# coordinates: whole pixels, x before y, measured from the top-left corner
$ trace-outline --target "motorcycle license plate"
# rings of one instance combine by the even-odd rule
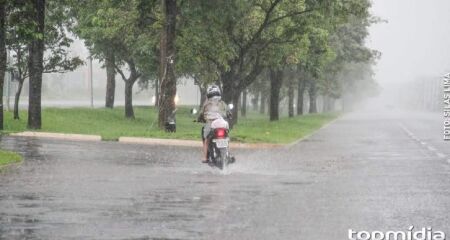
[[[228,144],[229,140],[227,139],[215,139],[214,142],[215,142],[217,147],[220,148],[224,148],[228,147]]]

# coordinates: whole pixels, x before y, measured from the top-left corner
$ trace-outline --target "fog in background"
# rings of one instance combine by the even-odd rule
[[[381,100],[383,104],[400,105],[411,108],[415,105],[420,105],[422,110],[438,110],[442,96],[441,87],[441,76],[450,71],[450,0],[373,0],[372,14],[388,21],[388,23],[381,23],[373,25],[370,29],[370,36],[368,42],[368,46],[381,52],[382,56],[375,68],[375,77],[383,90],[377,100]]]
[[[71,72],[60,74],[43,74],[42,103],[43,107],[50,106],[59,106],[63,107],[80,106],[90,106],[89,60],[89,52],[82,40],[74,37],[74,41],[70,48],[72,56],[79,56],[86,64]],[[95,59],[92,62],[93,75],[94,107],[104,107],[105,103],[106,83],[106,71],[103,67],[103,63]],[[181,105],[194,105],[199,102],[200,96],[197,88],[193,83],[192,79],[179,79],[177,95]],[[155,91],[150,85],[148,89],[141,88],[137,82],[133,89],[133,106],[146,105],[154,105],[154,95]],[[119,74],[116,74],[115,106],[124,106],[124,82]],[[24,83],[20,101],[20,107],[25,108],[28,103],[28,78]],[[10,86],[6,86],[9,91],[10,98],[9,103],[9,108],[12,109],[14,102],[14,95],[16,91],[16,83],[12,82]],[[5,96],[7,96],[8,90],[5,90]],[[123,68],[126,76],[128,72]],[[5,107],[8,108],[7,102]]]

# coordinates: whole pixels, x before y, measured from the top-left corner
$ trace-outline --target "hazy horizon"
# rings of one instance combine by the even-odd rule
[[[446,54],[450,52],[450,31],[448,27],[450,24],[450,1],[446,0],[435,0],[431,1],[415,0],[373,0],[372,13],[376,16],[388,21],[387,23],[378,23],[370,27],[370,35],[367,42],[368,46],[381,52],[382,55],[375,67],[377,81],[384,87],[388,87],[393,81],[397,82],[401,82],[422,77],[438,77],[450,70],[450,60]]]

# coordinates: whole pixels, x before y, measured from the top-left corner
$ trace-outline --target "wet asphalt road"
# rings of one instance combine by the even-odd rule
[[[436,114],[397,114],[353,113],[347,115],[303,141],[288,148],[260,151],[235,151],[238,161],[226,175],[199,163],[200,150],[191,148],[131,145],[108,142],[97,143],[60,141],[14,137],[2,137],[0,147],[20,152],[26,157],[23,165],[7,168],[0,172],[0,239],[325,239],[348,239],[348,229],[370,231],[407,230],[409,226],[433,228],[450,234],[450,142],[442,142],[442,118]]]

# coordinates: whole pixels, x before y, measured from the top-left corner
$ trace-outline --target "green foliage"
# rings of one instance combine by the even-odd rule
[[[44,59],[44,73],[62,73],[74,70],[84,63],[79,57],[70,55],[68,49],[73,41],[69,36],[67,30],[70,25],[66,11],[67,6],[56,0],[46,0],[45,25],[45,36],[40,33],[34,32],[34,23],[31,17],[32,7],[30,3],[22,1],[14,1],[10,2],[8,10],[7,29],[7,48],[12,51],[11,57],[13,58],[12,67],[11,71],[15,71],[17,79],[21,81],[28,77],[27,61],[28,57],[28,46],[33,39],[44,39],[46,53]]]
[[[85,5],[73,0],[71,7],[72,15],[76,23],[72,29],[78,36],[84,40],[93,57],[104,61],[106,51],[113,51],[116,58],[116,65],[119,67],[132,60],[143,77],[141,80],[146,81],[157,76],[157,51],[156,47],[159,42],[159,31],[161,28],[161,22],[158,8],[157,1],[135,0],[129,1],[88,1]]]
[[[336,98],[356,89],[363,92],[364,86],[375,86],[370,69],[380,53],[366,47],[365,42],[368,35],[368,27],[380,20],[370,15],[371,0],[199,0],[193,1],[183,0],[178,2],[178,13],[176,31],[176,77],[192,77],[200,87],[215,82],[222,84],[224,91],[224,100],[236,102],[242,90],[255,83],[251,92],[263,92],[268,95],[268,77],[265,73],[268,68],[284,70],[290,81],[284,81],[292,88],[295,79],[300,77],[307,78],[310,88],[317,87],[319,94],[329,97]],[[140,76],[140,87],[147,87],[152,80],[158,78],[160,69],[159,51],[164,20],[160,0],[101,0],[97,1],[85,0],[47,0],[46,31],[44,36],[36,35],[26,13],[30,11],[27,1],[17,1],[10,4],[9,26],[10,46],[17,51],[22,51],[22,57],[27,58],[26,46],[32,38],[45,38],[47,50],[45,71],[70,71],[83,62],[77,58],[67,58],[67,48],[72,42],[67,33],[71,32],[83,39],[93,57],[103,62],[108,54],[115,61],[116,69],[125,80],[125,71],[136,72],[133,76]],[[21,69],[26,70],[26,61],[20,61]]]

